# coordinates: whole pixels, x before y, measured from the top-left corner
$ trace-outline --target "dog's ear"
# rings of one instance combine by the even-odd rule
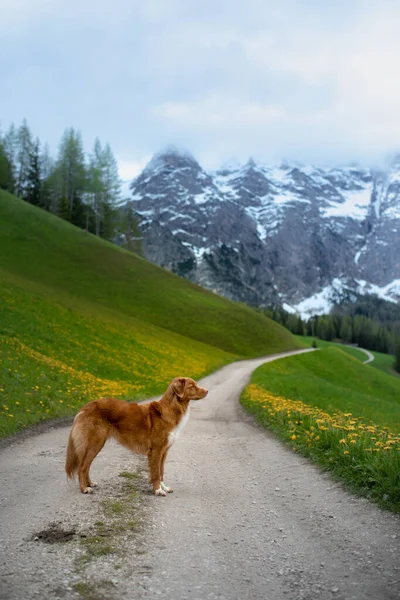
[[[185,384],[185,377],[175,379],[172,383],[172,387],[174,392],[178,397],[182,399],[184,394]]]

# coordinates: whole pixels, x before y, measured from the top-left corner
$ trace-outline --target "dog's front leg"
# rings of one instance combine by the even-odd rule
[[[168,451],[168,447],[167,446],[161,457],[160,477],[161,479],[160,485],[163,490],[168,493],[172,493],[173,492],[173,488],[167,486],[164,481],[164,466]]]
[[[165,448],[152,447],[148,454],[148,461],[150,476],[150,480],[152,484],[155,495],[166,496],[167,492],[162,488],[161,483],[161,459],[164,452]]]

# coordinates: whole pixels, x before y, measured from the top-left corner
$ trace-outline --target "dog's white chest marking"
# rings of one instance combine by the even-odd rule
[[[179,423],[169,434],[168,438],[169,446],[171,446],[176,440],[177,439],[187,423],[189,419],[190,407],[188,407],[186,412]]]

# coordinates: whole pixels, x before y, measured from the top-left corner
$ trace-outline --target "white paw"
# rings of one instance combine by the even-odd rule
[[[161,496],[165,496],[167,495],[166,491],[164,491],[161,487],[156,490],[155,491],[155,495]]]
[[[164,491],[168,493],[172,493],[173,492],[173,488],[166,486],[164,482],[161,482],[161,487]]]
[[[83,493],[86,494],[92,494],[93,492],[93,491],[92,487],[87,486],[89,487],[84,488]]]
[[[90,487],[93,488],[98,486],[98,483],[97,482],[93,482],[93,481],[90,483]]]

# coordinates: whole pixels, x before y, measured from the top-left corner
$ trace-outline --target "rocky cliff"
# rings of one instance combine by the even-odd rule
[[[400,300],[400,163],[395,161],[385,170],[378,171],[354,165],[337,168],[325,168],[286,163],[274,166],[257,164],[251,159],[244,166],[227,167],[212,173],[205,171],[191,155],[176,151],[169,151],[155,156],[131,185],[132,197],[131,204],[138,217],[143,238],[142,245],[146,258],[227,297],[256,305],[282,304],[289,309],[297,309],[304,314],[318,311],[316,306],[351,290],[368,291],[396,300]]]

